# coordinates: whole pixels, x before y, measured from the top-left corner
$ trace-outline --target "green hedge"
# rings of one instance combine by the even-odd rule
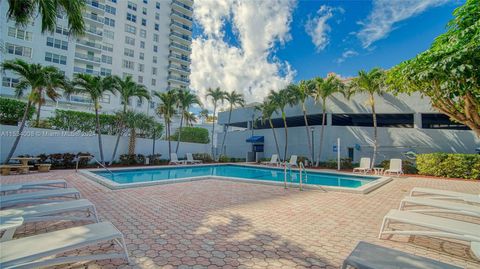
[[[210,141],[209,137],[209,133],[207,129],[199,127],[182,127],[181,130],[182,130],[180,140],[182,142],[188,142],[197,143],[208,144]],[[179,129],[178,128],[172,136],[171,135],[171,140],[173,141],[177,141],[178,139],[178,133]]]
[[[417,165],[418,173],[422,175],[430,175],[434,176],[455,178],[476,179],[480,179],[480,155],[476,154],[459,154],[437,153],[432,153],[428,154],[417,154]]]
[[[59,110],[58,108],[55,112],[55,116],[48,119],[52,127],[52,128],[61,130],[70,131],[92,132],[96,132],[96,121],[95,114],[93,113],[84,112],[68,110]],[[118,120],[115,115],[100,114],[99,117],[101,129],[101,134],[109,134],[113,135],[117,133]]]
[[[26,106],[25,102],[13,99],[5,98],[0,98],[0,123],[8,125],[17,125],[22,119]],[[35,108],[31,105],[27,116],[27,120],[30,120],[34,114]]]

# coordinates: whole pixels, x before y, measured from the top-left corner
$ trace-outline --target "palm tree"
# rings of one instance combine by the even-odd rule
[[[192,127],[193,125],[194,122],[195,124],[198,120],[194,113],[189,112],[184,115],[184,120],[187,126]]]
[[[272,131],[275,143],[276,148],[276,152],[278,156],[281,156],[280,153],[278,141],[273,123],[271,118],[274,112],[276,112],[276,108],[274,104],[272,104],[267,98],[262,104],[255,106],[255,110],[262,112],[261,121],[263,125],[267,120]]]
[[[93,76],[89,74],[76,74],[73,82],[74,86],[71,92],[83,94],[88,95],[93,104],[95,112],[96,120],[96,130],[98,138],[99,147],[101,163],[104,165],[105,164],[104,159],[103,148],[101,136],[100,126],[99,111],[101,107],[99,103],[100,100],[106,92],[110,92],[115,95],[115,80],[112,76],[104,77],[97,76]]]
[[[310,133],[307,116],[307,110],[305,105],[305,101],[309,98],[312,92],[313,88],[313,84],[309,81],[302,80],[298,85],[291,84],[286,88],[291,92],[292,98],[290,105],[295,105],[301,103],[302,109],[307,137],[308,149],[312,164],[314,159],[311,140]]]
[[[61,88],[66,89],[68,86],[68,81],[64,74],[60,72],[57,68],[52,66],[47,66],[49,67],[45,67],[45,71],[43,79],[46,81],[44,87],[40,87],[35,94],[33,102],[37,104],[37,109],[36,122],[35,124],[38,128],[40,121],[41,107],[45,102],[45,95],[55,102],[62,95],[56,91]]]
[[[231,120],[231,116],[233,108],[239,106],[244,107],[245,103],[245,101],[243,95],[238,93],[234,90],[234,91],[225,94],[225,99],[229,104],[229,109],[228,124],[227,124],[225,129],[224,130],[224,135],[221,148],[222,152],[222,155],[226,156],[225,147],[224,149],[225,142],[227,135],[227,130],[230,124]]]
[[[375,107],[375,94],[382,95],[384,86],[385,77],[385,73],[382,69],[378,68],[374,68],[368,72],[362,70],[358,72],[358,76],[351,81],[347,95],[347,98],[350,98],[353,94],[358,93],[366,93],[369,95],[368,104],[370,105],[372,112],[374,132],[374,138],[373,153],[371,165],[374,166],[378,145],[377,136],[377,121]]]
[[[5,61],[1,65],[2,70],[9,70],[19,76],[19,82],[15,89],[17,97],[21,97],[26,89],[31,88],[31,90],[27,100],[27,104],[23,115],[19,130],[11,149],[4,163],[7,163],[13,155],[19,142],[30,110],[32,105],[46,88],[49,95],[56,98],[56,95],[52,93],[58,87],[68,88],[68,83],[64,80],[61,82],[58,69],[51,66],[45,67],[39,64],[30,64],[20,59],[15,60]]]
[[[199,113],[199,117],[202,118],[202,123],[205,123],[207,120],[209,116],[209,112],[208,109],[202,109]]]
[[[207,89],[207,91],[206,98],[211,97],[213,102],[214,107],[213,112],[213,121],[211,139],[211,146],[212,160],[216,160],[214,149],[214,141],[213,141],[215,130],[215,123],[216,113],[218,102],[220,102],[223,104],[225,97],[225,92],[221,90],[221,89],[217,87],[216,89],[210,89],[212,88]]]
[[[338,77],[334,75],[331,75],[324,79],[319,77],[313,79],[312,84],[313,82],[314,88],[312,94],[314,98],[316,103],[322,102],[322,125],[320,137],[319,152],[318,150],[316,165],[318,167],[321,159],[321,155],[323,148],[324,131],[326,122],[326,100],[336,92],[342,92],[344,85]]]
[[[291,92],[287,89],[283,89],[277,92],[271,90],[268,96],[268,100],[275,108],[280,110],[284,126],[285,136],[285,143],[283,160],[285,161],[287,160],[288,144],[288,125],[287,127],[285,108],[288,104],[290,104],[292,99]]]
[[[57,16],[64,12],[67,17],[70,32],[75,35],[83,35],[85,28],[82,11],[84,10],[85,4],[85,0],[14,0],[8,0],[9,7],[7,13],[7,18],[15,21],[19,25],[26,26],[40,14],[41,18],[41,24],[42,34],[46,31],[50,32],[54,32],[56,28]]]
[[[138,130],[143,132],[149,130],[155,122],[153,118],[145,114],[140,112],[130,111],[125,111],[123,118],[125,122],[125,125],[129,128],[130,132],[129,140],[128,153],[130,155],[134,155],[135,151],[137,131]]]
[[[133,80],[131,76],[127,76],[122,80],[119,76],[114,76],[115,84],[115,88],[120,95],[121,104],[123,105],[123,114],[127,113],[127,107],[132,97],[136,97],[143,101],[143,97],[148,100],[150,99],[150,95],[148,91],[145,86],[137,83]],[[120,139],[122,132],[120,131],[124,128],[125,122],[121,121],[119,124],[119,130],[116,141],[110,164],[112,164],[115,159],[115,157],[118,147]]]
[[[172,89],[165,92],[155,92],[154,95],[160,99],[160,103],[157,108],[157,113],[159,116],[164,118],[165,125],[166,129],[166,137],[168,141],[169,157],[170,159],[170,153],[172,153],[171,148],[171,144],[170,125],[173,117],[176,113],[175,107],[177,103],[177,95],[176,90]]]
[[[181,89],[177,91],[177,107],[179,108],[181,117],[180,121],[180,125],[178,133],[177,143],[175,151],[175,153],[178,153],[178,150],[181,139],[181,136],[184,118],[190,118],[190,114],[189,110],[193,105],[198,104],[196,105],[201,105],[201,103],[198,97],[189,90],[183,89]]]

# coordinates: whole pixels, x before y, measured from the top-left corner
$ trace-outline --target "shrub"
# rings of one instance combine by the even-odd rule
[[[51,165],[52,163],[52,168],[58,168],[62,167],[62,163],[63,155],[62,153],[56,153],[52,154],[49,154],[48,157],[50,161]]]
[[[121,154],[119,158],[120,162],[118,163],[126,165],[140,164],[144,164],[145,162],[145,156],[141,154],[136,155],[134,154]]]
[[[49,123],[54,129],[70,131],[92,132],[96,132],[96,118],[94,113],[82,112],[80,111],[62,110],[57,109],[55,112],[55,116],[48,119]],[[108,134],[115,135],[118,130],[118,120],[115,115],[99,114],[100,128],[101,134]]]
[[[90,158],[80,158],[78,163],[79,167],[86,167],[88,164],[90,160]],[[81,156],[90,156],[92,155],[88,152],[78,152],[76,156],[77,158]]]
[[[349,158],[342,158],[341,157],[340,162],[341,169],[351,169],[353,168],[353,164],[351,159]],[[335,159],[330,159],[332,160],[328,160],[325,162],[320,163],[320,166],[323,167],[330,169],[337,169],[337,160]]]
[[[224,163],[231,162],[231,158],[230,158],[227,156],[221,155],[223,156],[220,156],[218,161],[221,163]]]
[[[25,102],[13,99],[5,98],[0,98],[0,123],[8,125],[16,125],[22,120],[26,106]],[[28,112],[27,116],[27,120],[30,120],[34,113],[35,109],[32,105]]]
[[[209,163],[213,162],[213,160],[211,156],[209,154],[205,153],[195,153],[194,152],[193,157],[196,160],[200,160],[204,163]]]
[[[209,137],[209,133],[207,129],[199,127],[182,127],[181,130],[182,130],[180,140],[182,142],[200,143],[204,144],[208,144],[210,141]],[[178,141],[179,131],[179,129],[177,129],[174,134],[170,136],[171,140],[174,141]]]
[[[422,175],[430,175],[442,177],[473,179],[480,179],[480,155],[476,154],[465,154],[443,153],[432,153],[428,154],[417,154],[417,163],[418,173]]]
[[[402,160],[402,166],[404,173],[409,174],[417,174],[418,172],[416,165],[411,161],[409,160]],[[384,160],[377,166],[382,167],[386,170],[387,169],[389,169],[390,164],[390,160]]]
[[[161,159],[161,154],[155,154],[153,155],[148,155],[149,161],[150,159],[150,164],[155,165],[159,165],[164,164],[168,161],[164,160]]]

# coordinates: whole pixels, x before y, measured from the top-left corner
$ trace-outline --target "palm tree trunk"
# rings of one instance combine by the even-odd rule
[[[229,111],[228,123],[225,129],[224,134],[223,140],[222,143],[222,148],[221,146],[222,151],[222,155],[226,156],[226,150],[224,148],[225,142],[227,135],[228,128],[230,124],[231,120],[231,116],[233,108],[231,105]]]
[[[269,117],[269,123],[272,130],[273,135],[276,147],[277,155],[280,156],[281,156],[280,153],[279,146],[275,130],[271,119]]]
[[[165,118],[166,125],[167,129],[166,131],[168,143],[168,147],[169,151],[168,155],[169,161],[171,157],[170,158],[171,152],[171,148],[170,131],[170,124],[168,118]]]
[[[287,159],[288,143],[288,129],[286,120],[286,116],[284,111],[282,111],[282,118],[284,123],[285,137],[285,141],[284,156],[284,160],[286,163]]]
[[[312,148],[311,138],[309,128],[307,116],[307,112],[305,107],[305,103],[302,103],[302,107],[304,119],[307,136],[308,145],[309,155],[311,159],[311,163],[315,162],[314,161],[314,158]]]
[[[103,147],[102,142],[100,129],[100,125],[98,109],[98,103],[96,103],[95,106],[96,123],[96,127],[98,139],[100,156],[100,161],[102,164],[103,165],[105,164],[104,161]]]
[[[181,135],[182,130],[184,115],[184,111],[182,111],[181,119],[180,124],[179,130],[178,133],[177,143],[175,153],[178,153],[179,143],[180,145]]]
[[[213,137],[214,139],[215,125],[215,121],[216,107],[216,103],[214,104],[213,117],[212,133],[211,136],[211,147],[212,159],[215,160],[216,160],[214,152],[214,142]]]
[[[322,126],[321,130],[320,139],[319,151],[317,155],[318,157],[316,164],[317,168],[318,167],[321,160],[321,156],[323,148],[323,144],[324,134],[325,124],[326,116],[325,101],[324,104],[322,107]]]
[[[119,126],[117,137],[113,153],[111,158],[110,165],[114,162],[116,153],[117,152],[120,139],[124,126],[124,121],[123,119]],[[124,107],[123,111],[124,115],[125,115],[127,108],[125,104]]]
[[[38,128],[39,126],[40,117],[42,102],[41,104],[41,99],[38,104],[36,119],[36,126],[34,126]]]
[[[128,150],[128,154],[130,155],[134,155],[135,153],[136,134],[135,128],[131,128],[130,133],[129,143]]]
[[[374,138],[373,153],[371,165],[371,167],[374,167],[375,165],[376,158],[378,145],[377,144],[377,135],[378,137],[377,130],[377,119],[375,110],[375,106],[374,99],[373,95],[369,98],[371,98],[371,104],[373,120],[374,132]]]
[[[8,163],[10,159],[13,155],[17,147],[19,142],[22,135],[21,135],[25,126],[26,121],[28,114],[29,111],[32,104],[31,101],[28,101],[23,115],[22,119],[17,136],[16,137],[11,149],[4,162],[6,164]]]

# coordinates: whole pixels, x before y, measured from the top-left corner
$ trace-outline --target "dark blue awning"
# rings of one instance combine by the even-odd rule
[[[263,143],[264,141],[264,136],[253,136],[249,138],[245,141],[247,142],[254,143]]]

